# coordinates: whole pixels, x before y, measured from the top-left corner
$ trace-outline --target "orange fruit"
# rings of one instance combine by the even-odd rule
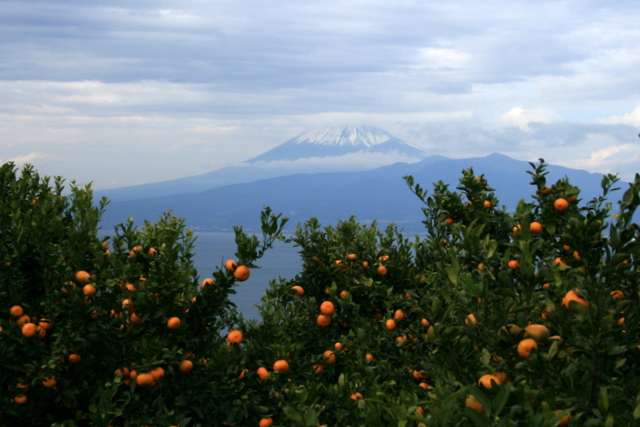
[[[447,217],[445,221],[447,225],[451,225],[456,223],[457,221],[453,218],[449,217],[448,219]]]
[[[301,296],[304,294],[304,290],[301,286],[295,285],[296,286],[292,286],[291,288],[294,292],[296,295]]]
[[[277,360],[273,365],[273,370],[279,373],[280,374],[285,374],[289,369],[289,363],[285,360]]]
[[[268,417],[269,418],[264,418],[260,419],[259,423],[259,427],[272,427],[274,422],[272,418]]]
[[[323,314],[320,314],[317,318],[317,324],[322,327],[326,327],[330,325],[331,323],[331,317],[327,315]]]
[[[75,275],[75,281],[79,284],[85,284],[89,283],[91,277],[89,273],[85,271],[77,271]]]
[[[81,362],[81,356],[77,354],[73,353],[68,356],[68,362],[71,364],[77,364]]]
[[[399,309],[394,312],[394,319],[398,321],[401,321],[405,319],[405,313],[400,309]]]
[[[334,304],[330,301],[324,301],[320,306],[320,311],[322,314],[329,315],[333,314],[335,312],[335,308]]]
[[[542,233],[543,229],[542,224],[534,221],[530,223],[530,228],[531,234],[536,235],[538,235]]]
[[[268,375],[269,373],[266,368],[262,367],[259,367],[256,372],[256,373],[261,380],[263,381],[267,381],[268,379]]]
[[[167,327],[170,329],[175,330],[179,328],[181,324],[181,319],[177,317],[171,317],[167,322]]]
[[[547,195],[551,193],[551,188],[547,185],[546,185],[538,190],[539,194],[543,195]]]
[[[93,296],[95,296],[97,292],[97,290],[95,286],[91,284],[86,284],[83,288],[83,294],[90,297]]]
[[[189,372],[193,369],[194,365],[192,361],[188,360],[184,360],[180,362],[179,366],[179,370],[184,373],[188,373]]]
[[[368,353],[367,353],[365,357],[365,360],[369,362],[371,362],[375,361],[375,357],[372,354]]]
[[[142,373],[138,375],[137,376],[135,380],[137,385],[141,387],[151,387],[156,384],[155,383],[154,376],[149,373]]]
[[[484,265],[483,263],[479,263],[477,267],[478,270],[480,271],[484,271]]]
[[[546,341],[549,339],[550,333],[547,327],[543,325],[537,324],[532,324],[524,327],[525,333],[525,337],[529,338],[533,338],[535,341],[540,342]]]
[[[421,325],[425,327],[427,327],[431,326],[430,322],[425,318],[421,319]]]
[[[37,333],[37,326],[33,323],[25,323],[22,327],[21,331],[23,335],[24,336],[28,338],[34,337]]]
[[[428,390],[428,386],[429,387],[427,383],[426,382],[422,382],[418,384],[418,386],[425,390]]]
[[[238,266],[238,263],[234,260],[230,260],[232,259],[225,261],[225,269],[231,272],[235,272]]]
[[[500,380],[500,384],[505,384],[510,381],[506,373],[504,372],[496,372],[494,375]]]
[[[247,280],[250,276],[250,270],[247,266],[243,265],[239,265],[235,270],[233,274],[235,278],[239,281],[243,281]]]
[[[566,199],[562,198],[561,198],[554,200],[554,208],[558,211],[564,211],[569,207],[569,203]]]
[[[134,246],[130,252],[129,255],[130,258],[134,259],[137,257],[137,253],[140,252],[144,251],[143,250],[142,246]]]
[[[622,291],[618,290],[615,290],[610,293],[612,297],[614,300],[624,298],[624,294]]]
[[[230,343],[237,344],[241,343],[243,340],[243,334],[241,331],[237,330],[233,330],[228,333],[228,334],[227,338]]]
[[[348,254],[346,258],[347,258],[348,261],[352,262],[356,260],[357,256],[356,254],[350,253],[352,254]]]
[[[157,251],[155,248],[152,247],[148,249],[147,254],[151,256],[156,256],[158,252]]]
[[[342,290],[339,295],[339,296],[341,299],[345,299],[347,298],[349,294],[348,291],[344,290]]]
[[[465,406],[470,408],[481,414],[485,413],[484,412],[484,408],[480,402],[472,395],[471,395],[466,398],[465,402]]]
[[[203,289],[205,286],[212,285],[214,282],[215,281],[211,278],[206,278],[202,281],[201,286]]]
[[[390,331],[392,331],[396,330],[397,326],[396,325],[396,321],[393,319],[388,319],[385,323],[386,328]]]
[[[42,329],[47,330],[45,331],[50,331],[53,327],[52,323],[47,319],[43,318],[42,317],[39,321],[38,326]]]
[[[52,377],[47,378],[44,380],[42,382],[43,385],[48,388],[54,387],[57,383],[55,376],[50,376]]]
[[[10,313],[13,317],[18,318],[24,315],[24,311],[23,308],[19,305],[15,305],[10,308]]]
[[[363,395],[360,393],[359,392],[355,392],[350,395],[350,398],[354,400],[360,400],[364,399]]]
[[[565,414],[556,424],[556,426],[562,426],[566,425],[569,421],[570,420],[570,416],[569,414]],[[562,410],[555,410],[553,411],[556,415],[561,413],[565,411]]]
[[[244,379],[245,375],[249,370],[247,369],[243,369],[239,375],[238,378],[238,380]]]
[[[336,360],[336,357],[334,352],[330,350],[326,350],[323,354],[323,359],[326,364],[335,364]]]
[[[486,374],[486,375],[481,376],[479,380],[478,381],[478,386],[483,386],[484,388],[491,389],[492,387],[492,381],[496,383],[497,385],[501,385],[502,383],[499,378],[495,375],[490,374]]]
[[[415,370],[412,372],[412,376],[417,380],[421,380],[429,378],[429,375],[423,370]]]
[[[510,260],[507,265],[509,269],[515,270],[519,268],[520,266],[520,265],[519,261],[515,260]]]
[[[477,324],[477,320],[474,314],[469,314],[465,319],[465,324],[469,326],[476,326]]]
[[[342,351],[343,348],[343,344],[339,342],[337,342],[334,344],[334,348],[339,351]]]
[[[165,372],[164,368],[157,366],[159,367],[154,368],[150,373],[152,376],[155,382],[157,382],[165,376]]]
[[[382,265],[379,265],[376,271],[377,275],[383,276],[387,274],[388,271],[386,267]]]
[[[567,292],[563,298],[562,303],[562,304],[565,308],[569,309],[570,305],[570,303],[572,300],[577,302],[584,306],[585,308],[589,308],[589,303],[585,300],[580,297],[575,291],[572,290]]]
[[[520,356],[524,358],[528,358],[534,348],[538,350],[538,343],[533,339],[529,338],[525,338],[519,342],[517,347],[517,351]]]
[[[21,405],[26,403],[27,401],[27,396],[25,395],[21,395],[14,397],[13,400],[16,404],[20,404]]]
[[[483,202],[483,207],[486,209],[488,209],[492,207],[492,205],[491,201],[487,200],[486,200],[484,201]]]
[[[520,235],[521,233],[521,229],[522,229],[521,225],[517,224],[519,225],[513,227],[512,229],[512,233],[511,234],[515,236],[516,235]]]

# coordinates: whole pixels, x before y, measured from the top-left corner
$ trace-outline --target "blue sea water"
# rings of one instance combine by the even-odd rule
[[[271,280],[278,280],[282,278],[290,279],[300,272],[301,262],[298,249],[292,245],[277,241],[272,249],[267,250],[264,256],[255,263],[261,268],[252,269],[250,278],[244,282],[238,282],[235,288],[236,294],[231,296],[231,301],[235,303],[238,309],[247,319],[259,319],[259,313],[256,306],[268,287]],[[236,249],[234,232],[198,232],[195,247],[194,263],[201,280],[211,276],[217,266],[222,267],[225,261],[229,259],[236,259],[235,254]]]

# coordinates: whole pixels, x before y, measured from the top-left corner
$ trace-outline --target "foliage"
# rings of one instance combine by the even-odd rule
[[[640,174],[625,192],[614,216],[607,198],[619,181],[609,174],[602,181],[602,197],[580,201],[579,190],[564,179],[550,185],[546,182],[546,166],[542,160],[529,171],[535,192],[532,203],[521,202],[514,212],[506,212],[484,178],[465,169],[455,192],[439,181],[431,194],[407,176],[408,189],[424,202],[426,235],[407,238],[394,226],[362,225],[353,218],[323,228],[315,217],[297,226],[294,234],[286,239],[281,235],[286,219],[266,208],[262,213],[262,240],[236,227],[237,263],[251,267],[278,238],[298,246],[303,263],[301,273],[289,280],[272,281],[262,301],[260,322],[244,320],[228,299],[238,281],[232,269],[218,268],[202,287],[192,263],[194,236],[181,219],[168,214],[137,229],[130,220],[118,226],[113,235],[101,242],[96,231],[107,201],[92,206],[91,188],[72,185],[70,194],[64,196],[61,179],[42,179],[28,166],[19,178],[10,163],[0,169],[0,302],[0,377],[2,384],[0,411],[8,422],[19,425],[178,426],[221,425],[256,426],[262,418],[273,418],[275,425],[416,426],[474,425],[478,426],[635,425],[640,417],[640,386],[635,379],[640,365],[640,291],[637,271],[640,240],[633,216],[640,202]],[[10,309],[19,304],[39,330],[34,337],[26,337]],[[161,367],[165,376],[145,387],[126,372],[153,373]],[[77,271],[87,271],[97,292],[87,296]],[[240,343],[230,343],[224,336],[233,329],[244,333]],[[288,370],[276,373],[275,361],[287,360]],[[180,370],[185,359],[194,363],[190,373]],[[167,321],[177,316],[180,327],[169,329]],[[48,388],[42,381],[55,376],[56,384]],[[530,354],[522,348],[527,343],[536,343]],[[79,363],[72,363],[72,353],[82,356]]]

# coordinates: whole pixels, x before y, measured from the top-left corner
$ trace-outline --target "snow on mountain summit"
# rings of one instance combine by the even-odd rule
[[[369,147],[383,143],[393,138],[389,133],[377,128],[368,126],[363,126],[357,127],[351,126],[349,127],[332,127],[309,130],[294,138],[293,142],[300,144],[335,145],[340,146],[355,146],[360,145]]]

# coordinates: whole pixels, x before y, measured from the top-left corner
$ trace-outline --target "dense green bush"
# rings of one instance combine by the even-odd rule
[[[443,183],[435,183],[432,195],[405,176],[409,189],[424,202],[426,235],[406,237],[394,226],[362,225],[353,218],[323,228],[315,218],[299,225],[288,239],[281,235],[286,219],[264,209],[262,240],[236,227],[237,265],[251,267],[278,237],[299,247],[303,269],[294,279],[272,281],[260,307],[261,321],[246,321],[227,299],[242,278],[234,266],[218,268],[203,287],[192,264],[194,237],[183,221],[168,214],[139,228],[126,221],[101,241],[98,237],[99,220],[107,201],[93,205],[91,189],[73,186],[66,196],[60,180],[41,179],[29,166],[19,176],[11,163],[0,169],[0,322],[1,410],[6,424],[126,426],[291,425],[399,426],[502,425],[536,426],[571,425],[634,425],[640,416],[640,385],[636,380],[640,357],[640,290],[638,278],[639,228],[631,219],[640,202],[640,176],[629,186],[615,212],[605,199],[617,184],[616,176],[604,176],[602,196],[585,202],[566,179],[547,185],[544,162],[532,166],[533,202],[521,202],[513,213],[498,207],[499,201],[484,178],[466,169],[455,192]],[[19,323],[33,323],[35,337]],[[237,340],[226,332],[241,331],[244,338]],[[171,329],[173,317],[181,319],[179,327]],[[18,305],[28,318],[16,316]],[[528,355],[525,344],[536,346]]]

